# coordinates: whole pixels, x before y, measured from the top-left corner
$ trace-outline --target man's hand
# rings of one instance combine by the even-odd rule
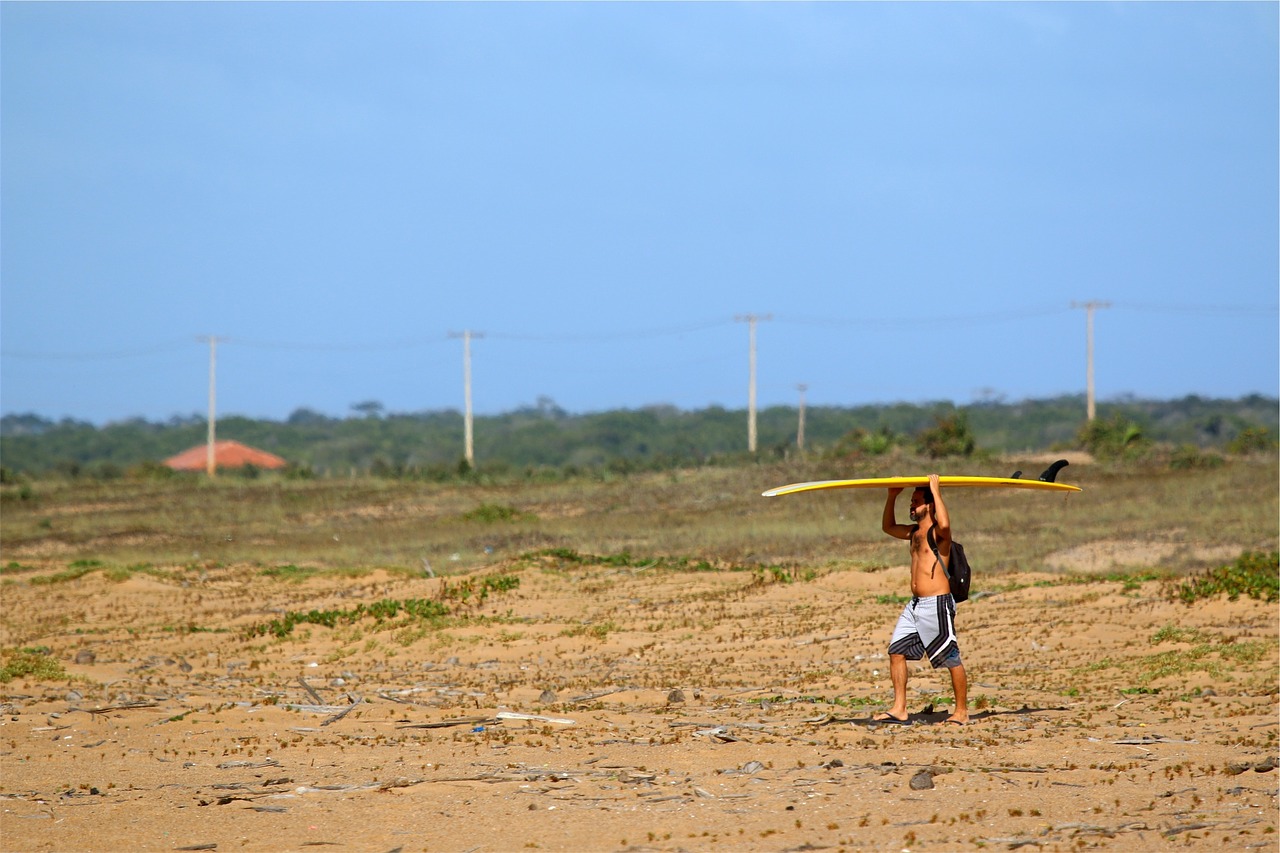
[[[888,494],[890,498],[895,498],[905,489],[902,487],[888,487]]]
[[[931,491],[936,495],[940,487],[940,476],[937,474],[930,474],[928,477],[928,481]]]

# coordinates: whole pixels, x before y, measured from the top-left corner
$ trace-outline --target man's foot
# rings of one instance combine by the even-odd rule
[[[942,721],[941,725],[966,725],[970,724],[970,719],[966,716],[961,718],[956,716],[952,716]]]
[[[874,722],[899,725],[911,725],[910,717],[898,717],[890,713],[886,712],[873,716],[872,721]]]

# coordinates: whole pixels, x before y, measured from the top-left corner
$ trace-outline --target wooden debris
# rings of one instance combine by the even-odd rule
[[[619,687],[591,693],[569,699],[568,702],[574,704],[591,701],[616,693],[621,692],[626,688]]]
[[[84,710],[93,715],[105,714],[117,711],[159,707],[159,703],[155,702],[140,701],[138,702],[125,703],[98,709],[71,709],[74,710]]]
[[[728,729],[724,726],[716,726],[716,727],[694,731],[694,736],[704,736],[714,741],[723,743],[740,741],[741,739],[733,736],[728,733]]]
[[[299,676],[297,680],[298,682],[313,700],[316,706],[320,706],[325,704],[323,700],[320,696],[308,683],[303,676]]]
[[[468,725],[491,725],[497,723],[497,719],[492,717],[468,717],[466,718],[456,718],[432,722],[401,725],[396,728],[401,729],[409,729],[420,728],[425,729],[444,728]]]
[[[576,724],[574,719],[563,718],[541,715],[502,711],[497,713],[496,719],[500,721],[505,720],[519,720],[570,725]]]
[[[308,713],[325,714],[333,714],[346,710],[351,706],[335,705],[286,704],[281,707],[291,710]]]
[[[1172,739],[1158,735],[1151,735],[1138,738],[1128,738],[1112,742],[1113,744],[1122,745],[1144,745],[1170,743],[1187,744],[1196,744],[1197,740],[1182,740]]]
[[[358,706],[363,703],[362,697],[356,697],[356,701],[338,713],[333,716],[328,718],[321,722],[322,727],[338,721],[342,719]]]
[[[245,760],[235,760],[221,763],[216,765],[217,769],[261,768],[268,767],[279,766],[279,761],[273,758],[268,758],[261,762],[252,762]]]

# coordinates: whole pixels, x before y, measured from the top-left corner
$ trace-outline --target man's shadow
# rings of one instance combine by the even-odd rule
[[[941,725],[951,716],[949,711],[935,711],[931,705],[917,713],[909,713],[905,721],[874,719],[874,715],[864,718],[832,716],[822,722],[822,725],[837,724],[849,724],[871,728],[919,725]],[[988,710],[970,714],[969,719],[970,724],[989,719],[1005,716],[1018,716],[1070,710],[1064,706],[1033,708],[1026,705],[1016,710]]]

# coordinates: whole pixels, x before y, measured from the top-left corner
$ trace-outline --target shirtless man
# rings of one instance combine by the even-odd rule
[[[878,722],[909,724],[906,694],[908,670],[907,661],[928,657],[933,668],[948,667],[955,697],[955,709],[945,723],[964,724],[969,721],[967,705],[967,678],[960,656],[954,625],[955,607],[946,570],[950,560],[951,534],[949,515],[942,498],[938,474],[929,476],[929,487],[917,487],[911,495],[910,515],[915,524],[898,524],[894,507],[901,488],[889,488],[881,527],[889,536],[910,541],[912,601],[905,606],[894,630],[889,647],[890,672],[894,695],[893,703],[889,711],[872,718]],[[941,557],[940,563],[929,543],[931,537]]]

